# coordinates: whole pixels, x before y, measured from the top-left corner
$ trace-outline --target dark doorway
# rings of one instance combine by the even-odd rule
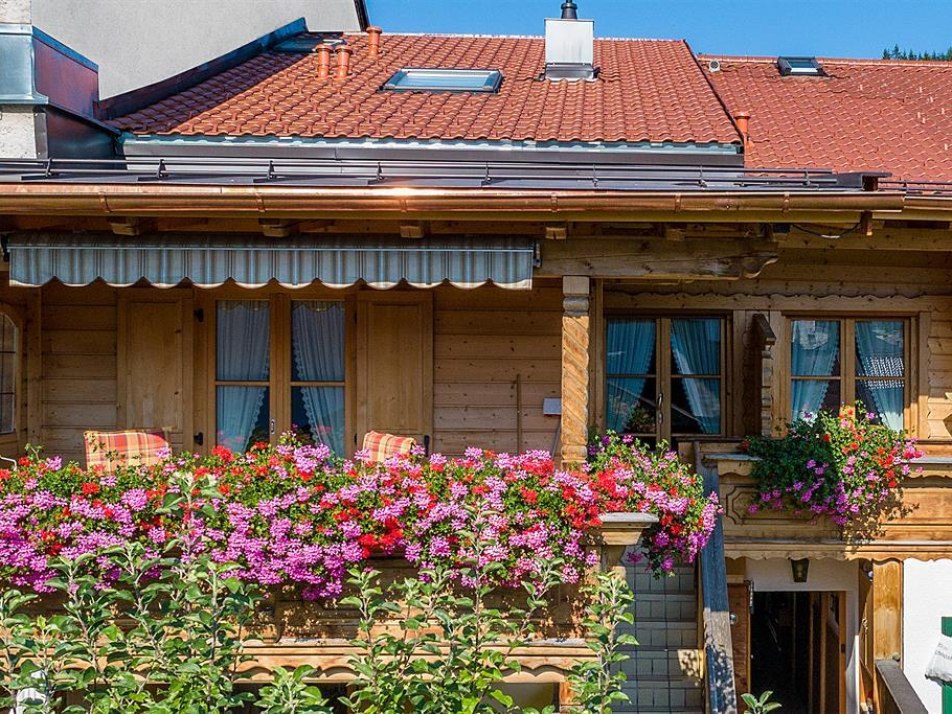
[[[844,686],[843,619],[844,599],[841,593],[815,592],[760,592],[754,594],[751,622],[751,641],[750,684],[752,692],[759,693],[768,690],[774,691],[774,700],[782,704],[784,714],[835,714],[845,707]]]

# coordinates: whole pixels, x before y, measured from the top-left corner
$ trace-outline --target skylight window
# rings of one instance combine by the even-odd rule
[[[502,73],[497,70],[443,69],[405,68],[398,71],[384,84],[383,89],[393,91],[467,92],[497,93],[502,80]]]
[[[777,63],[778,68],[782,76],[825,76],[822,66],[815,57],[779,57]]]

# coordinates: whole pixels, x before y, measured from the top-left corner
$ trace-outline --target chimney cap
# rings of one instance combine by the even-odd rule
[[[577,11],[577,4],[572,0],[565,0],[561,6],[561,19],[566,20],[578,20]]]

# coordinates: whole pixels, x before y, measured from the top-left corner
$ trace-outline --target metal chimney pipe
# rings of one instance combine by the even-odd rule
[[[572,0],[565,0],[561,6],[562,13],[561,15],[561,19],[566,20],[578,20],[577,11],[577,4]]]

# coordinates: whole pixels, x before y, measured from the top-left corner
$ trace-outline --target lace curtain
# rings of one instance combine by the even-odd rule
[[[292,339],[295,381],[316,382],[344,382],[345,323],[343,303],[322,301],[294,301],[292,309]],[[335,386],[309,386],[300,387],[311,433],[314,440],[327,444],[335,454],[344,454],[344,419],[345,401],[344,388]]]
[[[867,408],[875,409],[885,425],[892,429],[901,430],[903,425],[904,384],[902,380],[867,379],[863,377],[902,377],[905,371],[903,338],[904,330],[902,321],[857,321],[855,327],[858,367],[857,396],[867,402]]]
[[[269,379],[270,306],[266,301],[219,301],[217,311],[217,376],[219,381],[264,381]],[[264,404],[267,388],[263,386],[222,386],[217,387],[217,443],[235,451],[243,451],[247,449]]]
[[[806,414],[815,414],[822,407],[831,381],[819,379],[795,379],[802,376],[819,377],[834,377],[833,368],[839,353],[839,321],[801,321],[792,322],[792,342],[791,363],[793,379],[791,392],[792,414],[794,419],[799,418]]]

